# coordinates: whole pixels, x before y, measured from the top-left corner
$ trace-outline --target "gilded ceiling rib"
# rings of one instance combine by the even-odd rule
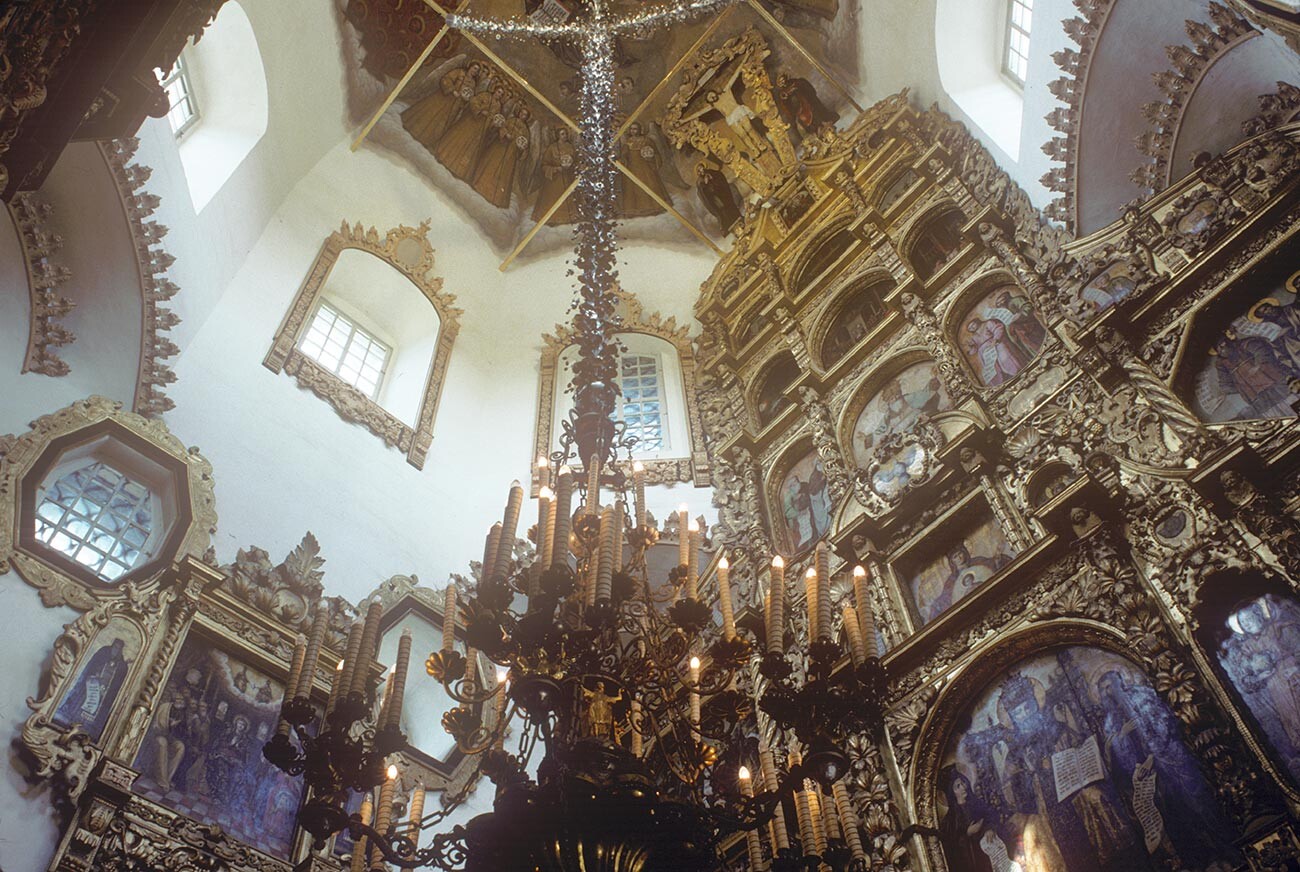
[[[578,130],[577,124],[566,114],[557,107],[539,91],[520,73],[507,63],[470,30],[461,30],[462,35],[531,95],[574,131]],[[445,18],[451,14],[435,0],[422,0],[431,8]]]
[[[503,262],[499,267],[499,271],[504,272],[509,266],[522,252],[540,230],[569,198],[578,185],[576,177],[547,210],[540,220],[530,229],[523,239]]]
[[[447,34],[451,30],[445,23],[390,92],[384,101],[363,128],[361,132],[351,145],[351,149],[354,153],[367,137],[382,116],[390,107],[415,74],[426,61],[432,52]],[[462,11],[468,4],[470,0],[462,0],[457,7],[457,11]]]

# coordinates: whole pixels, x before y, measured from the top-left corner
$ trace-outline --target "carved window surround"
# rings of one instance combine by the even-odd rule
[[[123,410],[119,403],[100,397],[90,397],[35,421],[30,431],[19,436],[0,436],[0,493],[7,496],[0,504],[0,574],[14,568],[25,581],[39,589],[45,606],[68,605],[84,611],[102,602],[130,598],[159,587],[174,561],[188,555],[200,555],[208,546],[217,522],[211,465],[195,450],[188,449],[160,423]],[[94,440],[108,439],[168,470],[177,478],[177,527],[148,562],[122,578],[124,583],[108,585],[99,583],[55,556],[50,549],[33,541],[34,525],[32,498],[37,481],[58,456]]]
[[[429,221],[416,228],[403,225],[388,231],[382,238],[373,227],[366,229],[359,223],[351,226],[345,221],[325,242],[276,335],[263,364],[270,370],[294,376],[300,386],[329,403],[343,419],[364,426],[388,445],[403,452],[412,466],[422,469],[433,438],[434,423],[462,310],[454,306],[455,296],[442,291],[443,280],[430,274],[434,264],[434,250],[428,239]],[[339,255],[346,249],[357,249],[378,257],[410,281],[432,304],[439,318],[438,340],[414,428],[406,424],[369,397],[308,358],[296,346],[320,300],[323,287]]]
[[[674,317],[664,318],[658,313],[646,314],[642,305],[630,292],[619,289],[621,324],[618,332],[644,334],[668,341],[677,351],[686,407],[684,416],[687,422],[689,453],[679,457],[642,460],[648,485],[673,484],[679,482],[693,482],[697,488],[711,485],[709,461],[704,445],[699,405],[696,388],[695,355],[687,324],[678,325]],[[560,356],[565,349],[576,341],[577,335],[570,325],[557,325],[552,333],[543,335],[533,457],[549,456],[555,442],[554,421],[557,398],[565,386],[559,384]],[[540,481],[534,467],[530,493],[536,498],[540,488]],[[581,463],[569,464],[576,470],[581,469]]]

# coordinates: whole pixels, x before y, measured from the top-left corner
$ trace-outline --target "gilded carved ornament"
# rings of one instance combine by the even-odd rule
[[[164,394],[164,387],[177,379],[166,360],[178,354],[180,349],[164,334],[181,322],[176,314],[162,305],[178,293],[179,287],[166,275],[175,258],[166,251],[161,242],[169,230],[151,219],[160,203],[160,198],[147,192],[145,186],[152,173],[151,168],[132,162],[140,143],[137,138],[98,143],[98,147],[112,174],[128,228],[133,240],[142,300],[142,336],[133,411],[153,419],[174,407],[174,402]]]
[[[30,316],[28,337],[22,372],[36,372],[50,376],[61,376],[69,373],[69,365],[57,354],[57,349],[74,341],[75,335],[60,323],[60,319],[74,308],[75,304],[66,298],[58,296],[59,288],[71,278],[71,270],[54,262],[53,257],[63,246],[63,237],[50,229],[52,206],[30,193],[19,192],[7,205],[15,225],[27,275]]]
[[[443,291],[443,280],[431,274],[436,254],[428,237],[431,222],[425,221],[419,227],[397,226],[381,237],[376,228],[344,222],[325,241],[274,338],[263,364],[270,370],[294,375],[300,386],[329,403],[343,419],[365,427],[389,446],[401,451],[412,466],[422,469],[433,439],[434,424],[454,340],[459,330],[462,310],[454,306],[455,296]],[[409,280],[433,305],[439,320],[438,339],[414,428],[395,417],[372,399],[324,369],[295,347],[319,301],[326,280],[342,251],[354,248],[379,258]]]
[[[68,605],[85,612],[100,602],[132,597],[156,587],[167,574],[166,567],[148,578],[114,587],[91,585],[71,576],[44,560],[40,547],[30,550],[20,542],[22,525],[30,521],[21,514],[21,483],[56,438],[69,437],[107,421],[148,442],[153,450],[166,454],[173,462],[184,465],[186,481],[181,497],[187,499],[190,520],[174,553],[153,555],[153,560],[175,561],[186,556],[200,556],[208,547],[217,524],[212,467],[196,448],[186,448],[161,422],[122,410],[121,404],[102,397],[93,396],[33,421],[29,432],[0,439],[0,531],[5,531],[0,544],[0,574],[14,568],[23,579],[40,590],[43,603],[48,606]]]

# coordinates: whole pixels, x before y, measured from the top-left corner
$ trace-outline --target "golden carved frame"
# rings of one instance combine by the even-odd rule
[[[270,370],[295,376],[300,386],[329,403],[344,419],[364,426],[390,446],[402,451],[411,465],[421,470],[432,442],[434,424],[454,340],[458,332],[461,309],[454,306],[455,297],[443,291],[443,279],[431,275],[436,254],[428,238],[429,220],[414,228],[401,224],[381,237],[373,226],[366,229],[359,223],[350,226],[346,221],[327,238],[277,332],[263,364]],[[408,279],[431,302],[439,318],[439,335],[415,427],[402,422],[369,397],[322,368],[295,347],[321,295],[322,289],[339,255],[346,249],[357,249],[378,257]],[[413,258],[404,253],[413,242],[419,254]]]
[[[187,556],[200,556],[209,546],[217,521],[211,464],[194,449],[187,449],[161,422],[123,410],[120,403],[94,395],[36,420],[28,432],[19,436],[0,436],[0,545],[0,575],[12,567],[27,582],[38,589],[45,606],[68,605],[84,612],[103,602],[135,597],[158,587],[167,573],[167,564]],[[111,586],[89,584],[53,564],[44,554],[44,549],[23,544],[23,482],[54,442],[75,439],[78,433],[106,425],[111,438],[113,429],[149,444],[142,454],[155,453],[164,456],[171,465],[185,468],[185,482],[177,497],[184,502],[189,521],[174,540],[174,552],[154,555],[150,562],[163,567],[140,579]]]

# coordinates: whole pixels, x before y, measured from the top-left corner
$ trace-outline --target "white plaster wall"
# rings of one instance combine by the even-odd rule
[[[137,161],[154,169],[148,188],[164,199],[155,219],[171,229],[165,247],[178,259],[170,274],[183,289],[173,306],[182,319],[172,338],[183,348],[196,334],[293,186],[345,135],[343,70],[337,14],[329,0],[238,0],[256,35],[268,86],[269,123],[265,134],[208,204],[196,215],[175,140],[165,119],[150,119],[141,130]]]
[[[566,319],[572,291],[560,258],[499,270],[497,259],[477,233],[428,185],[396,162],[365,149],[354,154],[341,142],[293,190],[205,323],[177,361],[178,383],[169,391],[178,405],[166,422],[187,443],[198,444],[215,466],[220,524],[216,545],[220,559],[232,559],[237,548],[257,543],[276,557],[290,550],[308,528],[321,540],[329,590],[357,598],[394,573],[413,573],[434,584],[481,556],[483,536],[500,514],[511,479],[528,479],[542,334]],[[400,223],[413,224],[432,216],[437,272],[465,312],[452,355],[426,469],[417,470],[365,429],[341,420],[329,405],[260,365],[273,335],[326,236],[345,218],[385,230]],[[623,286],[642,296],[647,308],[685,319],[713,258],[703,250],[629,250],[621,264]],[[651,501],[658,516],[685,499],[704,512],[710,495],[684,485]],[[534,519],[527,507],[521,529]]]
[[[0,671],[0,736],[8,743],[20,735],[23,724],[31,712],[25,700],[40,696],[54,643],[64,624],[74,621],[77,613],[65,607],[51,609],[43,606],[37,592],[14,573],[0,574],[0,611],[5,615],[6,629],[3,651],[9,668]],[[28,764],[11,745],[0,783],[0,868],[10,872],[36,872],[47,867],[60,838],[60,830],[48,790],[43,784],[29,784],[23,774],[30,771]]]

